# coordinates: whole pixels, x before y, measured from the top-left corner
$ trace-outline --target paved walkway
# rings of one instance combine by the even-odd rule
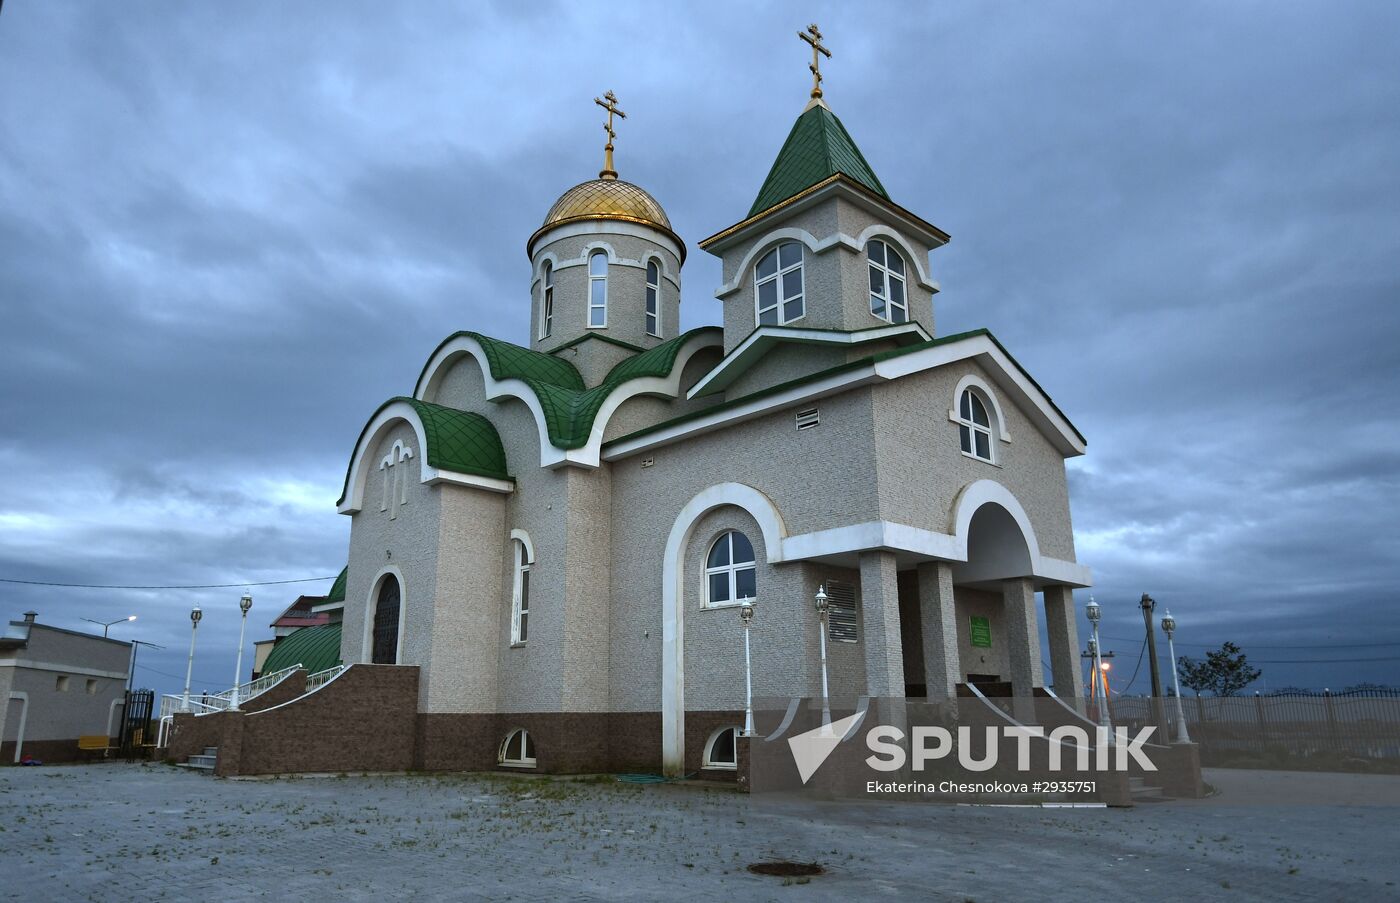
[[[0,769],[0,899],[30,901],[164,899],[346,899],[775,900],[868,898],[971,901],[1033,900],[1291,900],[1400,898],[1400,858],[1394,855],[1398,809],[1383,806],[1269,805],[1248,802],[1272,784],[1276,801],[1294,779],[1257,771],[1208,774],[1225,793],[1204,803],[1148,805],[1129,810],[1055,810],[784,802],[701,788],[476,776],[373,776],[229,781],[159,765],[105,765]],[[767,859],[818,861],[829,871],[803,884],[749,874],[744,866]],[[1241,786],[1239,802],[1231,802],[1230,784]]]

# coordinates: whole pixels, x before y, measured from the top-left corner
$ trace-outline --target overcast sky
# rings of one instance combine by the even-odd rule
[[[615,89],[628,118],[618,126],[617,169],[659,198],[692,251],[684,273],[683,327],[719,322],[717,263],[692,244],[742,218],[808,93],[807,49],[794,34],[815,17],[835,55],[825,66],[827,97],[896,201],[948,231],[954,240],[932,256],[939,333],[990,327],[1089,438],[1089,454],[1069,465],[1079,559],[1094,568],[1110,646],[1131,666],[1142,638],[1136,598],[1148,590],[1179,619],[1183,653],[1234,639],[1262,663],[1267,686],[1400,682],[1396,513],[1400,505],[1400,6],[1392,3],[939,3],[665,4],[45,3],[10,0],[0,20],[0,578],[80,583],[203,584],[334,576],[345,563],[350,520],[334,512],[351,446],[370,413],[388,396],[406,394],[435,344],[459,328],[526,342],[529,268],[523,245],[557,195],[601,168],[600,93]],[[66,627],[138,613],[112,634],[167,645],[138,659],[138,683],[175,693],[183,682],[190,605],[203,605],[195,689],[227,687],[233,677],[240,591],[115,591],[0,585],[0,620],[34,608],[44,622]],[[324,593],[325,582],[255,589],[249,644],[300,591]],[[1381,661],[1295,665],[1296,658]]]

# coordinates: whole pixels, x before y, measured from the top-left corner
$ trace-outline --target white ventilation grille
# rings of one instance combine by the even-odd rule
[[[819,424],[819,409],[813,408],[807,410],[801,411],[796,414],[796,430],[802,430],[809,429],[815,427]]]
[[[830,580],[825,584],[828,597],[828,636],[832,642],[854,643],[858,641],[858,618],[855,589],[852,584],[836,580]]]

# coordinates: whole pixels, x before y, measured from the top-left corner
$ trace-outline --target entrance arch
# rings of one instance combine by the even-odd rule
[[[662,681],[663,771],[670,776],[684,774],[685,733],[684,724],[685,699],[684,686],[684,560],[696,523],[708,512],[724,506],[735,506],[747,512],[759,525],[769,564],[782,561],[782,541],[786,533],[780,514],[771,500],[759,490],[740,483],[723,483],[705,489],[692,498],[679,512],[669,533],[663,561],[662,614]]]

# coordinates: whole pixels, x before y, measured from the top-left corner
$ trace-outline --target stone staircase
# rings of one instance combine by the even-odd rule
[[[212,773],[217,762],[218,752],[217,747],[205,747],[201,754],[187,756],[186,762],[179,763],[179,767],[204,771]]]
[[[1176,798],[1166,795],[1160,787],[1149,784],[1145,778],[1140,776],[1131,776],[1129,780],[1129,793],[1133,803],[1152,803],[1172,801]]]

